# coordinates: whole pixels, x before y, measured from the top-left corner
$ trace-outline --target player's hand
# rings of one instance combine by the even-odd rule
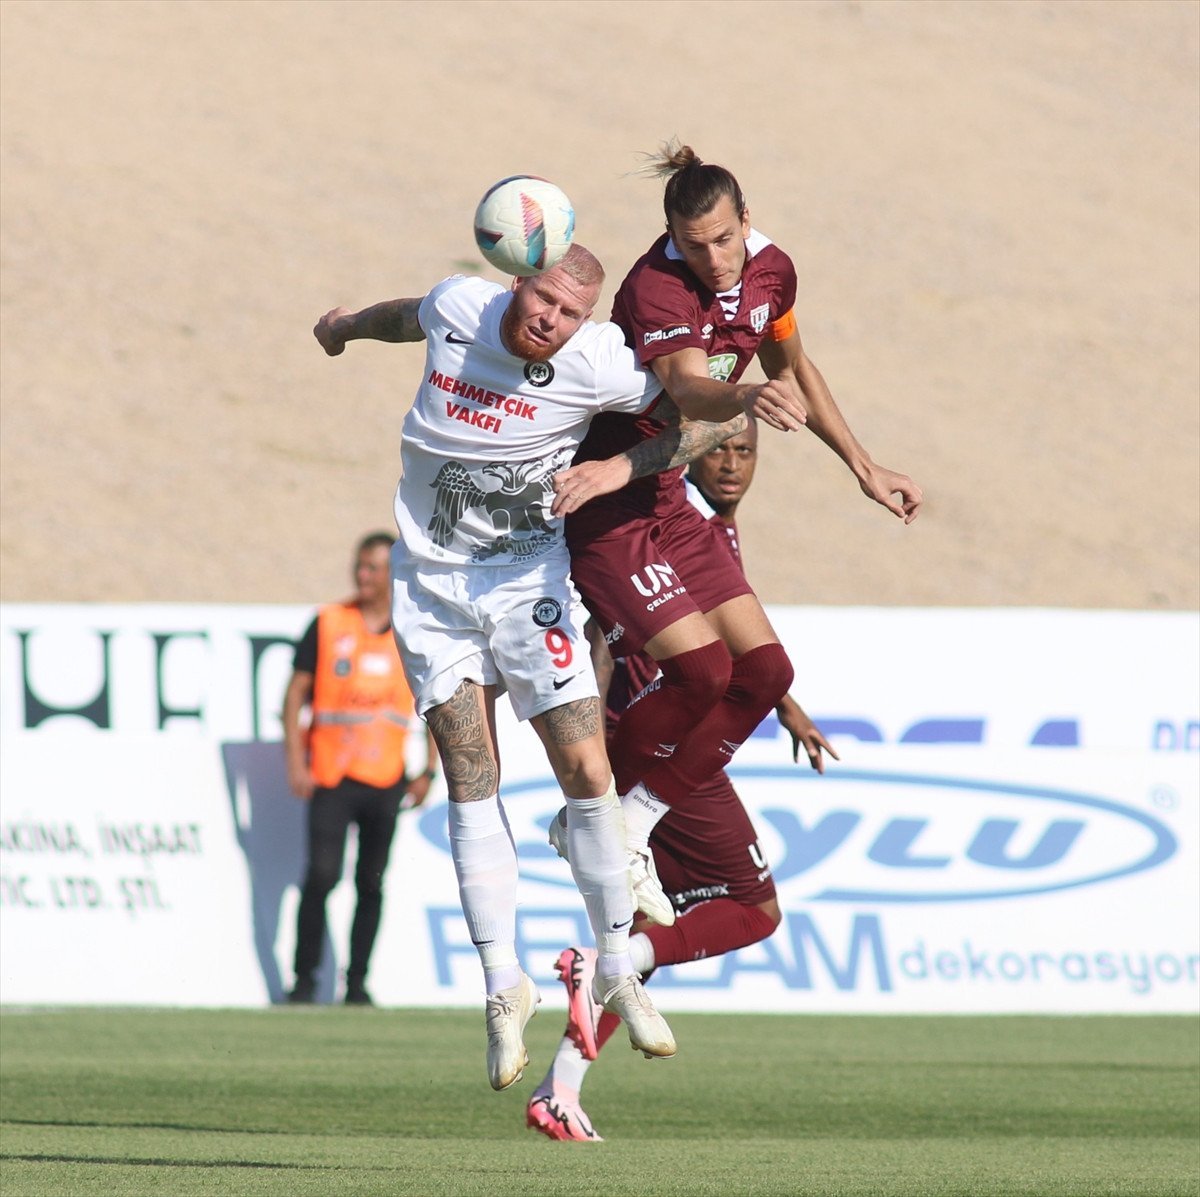
[[[589,461],[568,468],[554,475],[552,482],[555,494],[551,507],[551,516],[561,517],[576,511],[590,500],[617,491],[626,485],[632,478],[633,468],[628,458],[622,454],[609,459]]]
[[[748,415],[754,416],[776,429],[782,431],[792,431],[801,429],[807,422],[807,412],[792,388],[780,380],[774,379],[765,383],[750,387],[743,399],[743,406]]]
[[[786,696],[777,709],[779,720],[791,737],[794,761],[798,762],[802,746],[811,766],[818,773],[824,774],[824,764],[823,751],[828,753],[835,761],[841,759],[818,728],[798,704],[790,696]]]
[[[329,356],[338,356],[344,351],[347,339],[345,335],[345,318],[351,315],[350,311],[342,306],[328,312],[319,319],[313,330],[315,337]]]
[[[874,465],[868,474],[859,483],[864,493],[903,520],[906,525],[916,519],[923,501],[923,491],[909,476]]]

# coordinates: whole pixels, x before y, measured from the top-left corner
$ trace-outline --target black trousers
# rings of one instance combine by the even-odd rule
[[[393,787],[379,788],[348,778],[332,788],[316,788],[308,810],[308,865],[299,908],[295,965],[296,980],[312,978],[319,966],[326,927],[326,899],[342,875],[347,830],[352,822],[358,827],[358,850],[355,874],[357,900],[351,935],[347,979],[351,984],[364,982],[381,918],[384,876],[395,831],[400,802],[406,788],[403,779]]]

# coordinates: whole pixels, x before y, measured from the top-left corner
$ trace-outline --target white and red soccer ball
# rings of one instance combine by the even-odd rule
[[[573,239],[575,222],[573,206],[565,194],[554,184],[536,176],[511,176],[496,183],[485,193],[476,210],[474,224],[476,244],[486,260],[504,274],[520,276],[532,276],[552,267],[565,255]]]

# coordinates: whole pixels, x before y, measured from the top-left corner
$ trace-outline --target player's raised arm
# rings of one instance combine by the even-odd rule
[[[725,421],[690,420],[684,417],[665,393],[655,407],[655,416],[669,422],[661,432],[610,458],[586,461],[557,473],[552,480],[555,492],[550,514],[557,517],[571,514],[592,499],[617,491],[635,479],[691,463],[728,439],[744,431],[747,425],[747,416],[740,412]]]
[[[754,416],[780,431],[798,430],[806,421],[806,412],[793,388],[784,381],[773,379],[761,384],[733,384],[712,379],[709,375],[707,357],[702,349],[688,347],[654,358],[649,364],[685,418],[698,421],[719,422],[727,421],[740,413]]]
[[[418,319],[421,297],[383,301],[357,312],[351,312],[343,307],[334,308],[320,318],[314,328],[314,335],[329,356],[336,356],[342,353],[348,340],[369,339],[395,343],[421,341],[426,338]]]
[[[921,488],[909,477],[876,464],[853,434],[835,401],[821,373],[805,352],[798,331],[794,327],[789,335],[781,341],[765,340],[756,354],[765,373],[783,385],[793,382],[802,393],[808,414],[807,426],[841,458],[856,477],[863,492],[909,524],[917,517],[923,498]]]

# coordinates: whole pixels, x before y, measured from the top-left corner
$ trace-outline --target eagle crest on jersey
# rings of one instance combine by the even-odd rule
[[[450,543],[457,525],[469,508],[482,508],[492,521],[497,536],[490,544],[477,547],[473,552],[473,560],[481,561],[501,553],[510,553],[527,560],[536,557],[556,543],[555,533],[545,514],[553,497],[552,475],[559,467],[540,461],[522,463],[490,462],[480,468],[476,474],[499,481],[499,487],[484,487],[460,461],[448,461],[440,468],[432,485],[435,490],[435,509],[427,529],[436,545],[444,548]]]

